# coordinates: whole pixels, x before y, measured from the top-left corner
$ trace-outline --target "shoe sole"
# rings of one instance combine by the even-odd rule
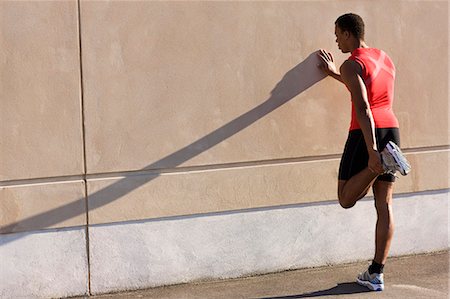
[[[400,169],[399,170],[402,175],[405,176],[409,173],[409,169],[405,169],[400,165],[402,165],[401,162],[397,156],[397,154],[401,155],[404,156],[403,155],[400,150],[395,148],[395,146],[391,145],[391,142],[389,142],[386,146],[386,147],[388,150],[388,151],[394,159]],[[402,157],[404,158],[405,162],[407,162],[406,158]],[[409,164],[408,162],[407,164]]]
[[[358,284],[366,287],[373,291],[383,291],[384,289],[384,285],[377,284],[373,284],[369,281],[364,281],[357,279],[356,281]]]

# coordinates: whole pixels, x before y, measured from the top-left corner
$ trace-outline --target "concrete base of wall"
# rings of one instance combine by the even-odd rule
[[[336,202],[332,202],[230,212],[196,216],[191,216],[96,226],[90,227],[91,281],[92,294],[152,287],[199,280],[229,278],[261,273],[371,259],[374,251],[374,229],[376,216],[372,198],[360,201],[353,209],[344,210]],[[448,190],[395,196],[394,207],[396,230],[391,250],[392,256],[448,249]]]
[[[272,208],[253,209],[204,215],[199,215],[95,226],[90,227],[91,292],[95,294],[173,284],[199,280],[229,278],[262,273],[371,259],[374,251],[374,227],[376,216],[372,198],[360,201],[353,209],[344,210],[335,202],[295,205]],[[85,228],[74,228],[0,235],[0,298],[43,298],[82,295],[88,293],[88,272],[85,243]],[[396,230],[391,252],[392,256],[441,250],[449,248],[448,233],[448,203],[449,189],[410,195],[395,195],[394,207]]]
[[[83,295],[88,293],[88,271],[87,262],[85,228],[72,228],[35,232],[31,232],[0,235],[0,298],[53,298],[67,296]]]

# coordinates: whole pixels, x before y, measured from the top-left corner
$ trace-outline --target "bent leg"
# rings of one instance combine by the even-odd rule
[[[380,264],[385,264],[387,258],[394,232],[394,223],[392,207],[393,183],[391,182],[381,181],[379,180],[374,183],[373,188],[375,199],[375,205],[377,212],[378,220],[377,218],[376,228],[375,245],[376,249],[375,254],[374,261]]]
[[[372,185],[378,176],[378,174],[373,172],[367,167],[349,179],[350,180],[339,180],[338,185],[338,196],[340,205],[345,208],[349,208],[355,205],[357,201],[365,196]]]

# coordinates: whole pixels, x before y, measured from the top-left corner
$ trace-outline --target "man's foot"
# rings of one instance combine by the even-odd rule
[[[370,274],[368,270],[365,271],[365,272],[358,275],[356,282],[361,285],[366,287],[374,291],[383,291],[384,289],[384,279],[383,274],[380,274],[376,273]]]
[[[396,171],[399,171],[402,175],[406,175],[411,171],[411,167],[407,160],[403,154],[398,146],[394,142],[390,141],[389,142],[381,153],[382,158],[383,166],[387,174],[388,173],[395,174]]]

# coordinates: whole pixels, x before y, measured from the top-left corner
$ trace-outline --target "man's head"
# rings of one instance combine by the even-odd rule
[[[348,13],[341,16],[336,20],[335,24],[335,28],[336,42],[338,43],[338,47],[345,53],[350,51],[349,46],[355,41],[364,41],[364,22],[360,16],[352,13]]]

